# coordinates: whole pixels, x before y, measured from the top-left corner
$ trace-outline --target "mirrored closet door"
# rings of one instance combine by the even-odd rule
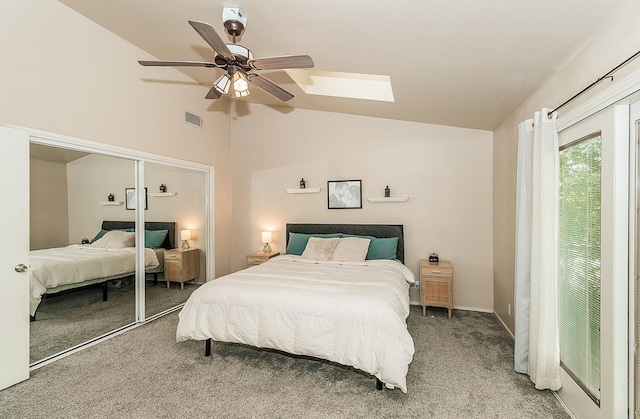
[[[30,362],[33,367],[59,354],[135,324],[172,311],[186,300],[213,270],[213,263],[208,258],[213,248],[212,225],[213,167],[107,146],[96,146],[83,141],[36,132],[31,134],[30,157],[30,315]]]
[[[135,211],[126,211],[125,187],[135,187],[135,161],[127,159],[75,151],[43,145],[30,144],[30,306],[32,318],[30,325],[30,362],[36,362],[133,323],[136,319],[135,259],[132,228],[110,233],[103,229],[103,222],[117,220],[134,222]]]
[[[157,163],[144,163],[144,182],[147,188],[147,209],[145,213],[145,263],[146,267],[145,306],[145,317],[151,317],[185,302],[191,293],[204,281],[206,269],[206,213],[206,176],[204,172]]]

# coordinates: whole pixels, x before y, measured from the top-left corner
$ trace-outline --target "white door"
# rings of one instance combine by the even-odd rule
[[[29,309],[28,298],[29,286],[29,271],[19,272],[19,265],[29,266],[29,134],[25,131],[0,127],[0,141],[3,151],[0,158],[0,176],[2,188],[2,204],[0,204],[0,217],[2,229],[2,240],[0,240],[0,342],[0,390],[29,378]]]

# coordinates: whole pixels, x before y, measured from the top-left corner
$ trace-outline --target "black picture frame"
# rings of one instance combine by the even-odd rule
[[[136,210],[136,197],[135,188],[125,188],[125,202],[127,210]],[[147,189],[145,186],[145,205],[144,209],[147,210],[148,208],[148,196]]]
[[[328,209],[362,209],[362,180],[333,180],[327,182]]]

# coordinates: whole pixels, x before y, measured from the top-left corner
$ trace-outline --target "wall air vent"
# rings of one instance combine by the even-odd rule
[[[203,123],[203,121],[201,117],[191,113],[185,111],[185,121],[186,123],[200,127],[202,127]]]

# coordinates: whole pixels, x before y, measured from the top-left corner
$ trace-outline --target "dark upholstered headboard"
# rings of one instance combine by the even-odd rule
[[[145,230],[168,230],[167,236],[161,246],[162,248],[169,249],[175,248],[176,238],[176,222],[145,222]],[[102,229],[107,230],[131,228],[135,228],[135,221],[108,221],[104,220],[102,224]]]
[[[289,233],[313,234],[342,233],[356,235],[360,235],[371,236],[381,238],[398,237],[398,244],[396,254],[396,259],[404,263],[404,244],[403,225],[366,224],[300,224],[286,223],[286,242],[288,245]]]

